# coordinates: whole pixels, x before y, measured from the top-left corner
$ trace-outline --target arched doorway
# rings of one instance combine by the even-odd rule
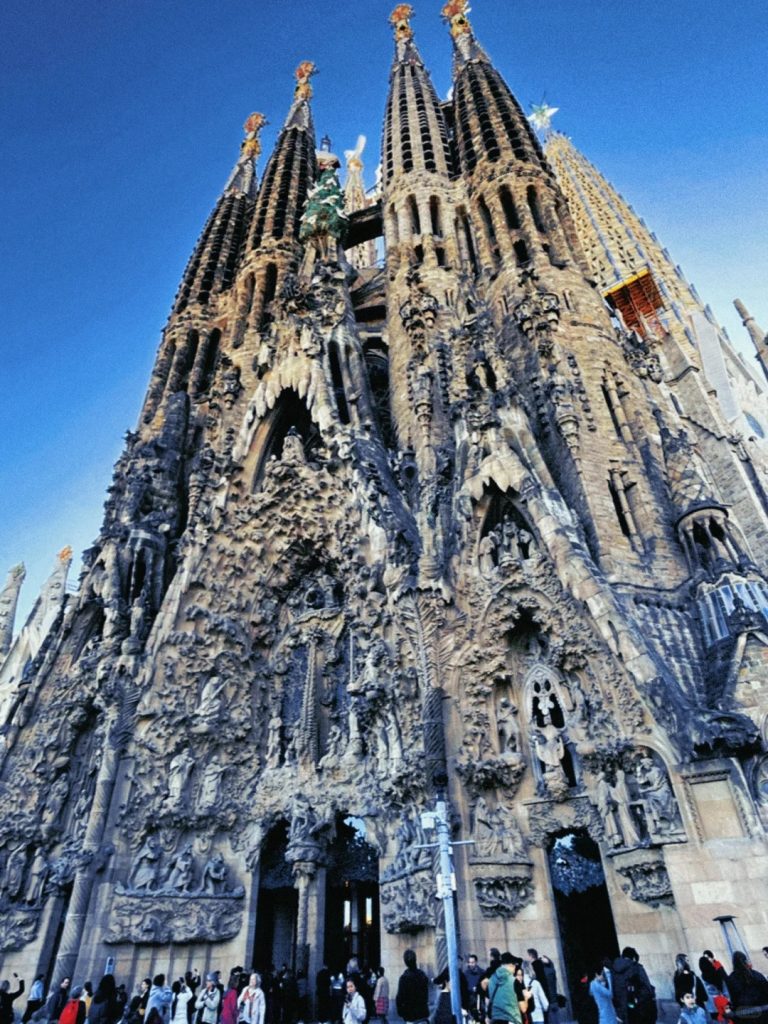
[[[336,834],[329,850],[326,880],[326,905],[324,943],[324,961],[332,971],[343,970],[350,956],[356,955],[361,965],[379,966],[381,953],[380,934],[378,868],[378,853],[365,839],[365,828],[360,819],[349,817],[337,822]]]
[[[297,897],[291,865],[286,859],[288,840],[288,825],[282,821],[270,831],[264,842],[260,859],[259,890],[254,948],[254,968],[266,973],[274,963],[278,969],[284,964],[289,967],[294,967]]]
[[[619,946],[599,848],[584,830],[567,832],[552,838],[548,851],[548,864],[568,983],[571,993],[577,991],[579,979],[588,971],[602,962],[603,958],[618,956]]]

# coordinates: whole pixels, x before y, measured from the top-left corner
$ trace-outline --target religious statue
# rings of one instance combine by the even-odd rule
[[[214,732],[218,728],[223,707],[222,692],[225,686],[225,681],[218,676],[212,676],[205,684],[197,707],[194,712],[195,720],[191,727],[191,732],[197,734]]]
[[[63,805],[66,800],[69,790],[69,784],[67,774],[61,774],[54,782],[51,788],[42,813],[41,820],[44,826],[53,826],[59,817]]]
[[[224,890],[227,877],[227,868],[223,857],[221,853],[217,852],[205,864],[202,875],[201,883],[203,892],[210,895],[220,894]]]
[[[279,768],[282,757],[282,721],[279,712],[276,708],[269,721],[268,726],[266,768]]]
[[[36,852],[30,870],[28,883],[26,893],[26,902],[31,905],[35,905],[41,902],[49,869],[48,861],[44,850],[41,846]]]
[[[21,842],[10,850],[6,864],[3,888],[7,899],[12,902],[18,898],[21,890],[25,872],[27,857],[27,842]]]
[[[494,531],[490,531],[481,540],[478,547],[479,559],[479,567],[481,575],[487,578],[492,575],[496,567],[495,556],[497,544],[497,539]]]
[[[192,883],[193,865],[192,844],[187,842],[171,861],[167,879],[164,888],[182,893],[189,891]]]
[[[664,770],[649,756],[644,756],[636,766],[635,773],[648,814],[652,830],[664,833],[670,832],[675,826],[678,814],[676,803],[671,786]]]
[[[129,880],[129,889],[148,892],[155,889],[158,880],[159,864],[161,854],[159,842],[155,836],[149,835],[136,856]]]
[[[630,808],[631,797],[624,770],[619,767],[616,771],[616,781],[612,791],[616,806],[624,846],[630,848],[637,847],[641,842],[641,838]]]
[[[215,756],[206,765],[202,773],[200,791],[198,802],[199,809],[204,810],[212,809],[217,804],[219,797],[220,780],[226,771],[226,766],[220,764]]]
[[[195,762],[188,748],[184,748],[172,758],[169,766],[168,783],[168,795],[166,799],[166,805],[170,808],[179,806],[182,802],[183,793],[193,766]]]
[[[595,790],[594,803],[603,822],[606,841],[613,848],[623,846],[623,838],[617,820],[617,802],[610,784],[604,772],[599,773]]]
[[[517,751],[517,731],[516,720],[517,710],[512,704],[509,698],[505,697],[499,701],[496,712],[496,721],[499,746],[499,754],[512,753]]]

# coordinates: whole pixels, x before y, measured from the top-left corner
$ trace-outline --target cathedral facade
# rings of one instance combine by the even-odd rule
[[[15,660],[0,678],[3,715],[0,950],[4,974],[98,976],[108,961],[126,982],[160,970],[289,963],[312,976],[324,963],[337,968],[352,952],[395,975],[408,946],[434,971],[445,965],[445,927],[435,886],[436,854],[429,816],[438,801],[449,808],[461,950],[538,947],[556,960],[565,990],[593,961],[634,944],[664,997],[677,951],[724,950],[720,918],[753,950],[768,941],[768,756],[768,504],[759,457],[728,424],[695,341],[655,307],[632,320],[627,302],[609,301],[613,281],[603,279],[583,219],[501,75],[474,36],[464,0],[450,0],[443,12],[454,44],[452,101],[439,101],[415,43],[407,3],[392,12],[395,44],[383,130],[381,191],[370,203],[361,185],[360,148],[347,155],[352,178],[342,190],[333,153],[316,143],[311,111],[313,64],[300,64],[292,103],[260,182],[255,173],[263,115],[250,115],[239,159],[189,261],[161,342],[137,430],[128,434],[78,592],[67,596],[33,656]],[[6,650],[19,572],[2,595],[0,633]]]

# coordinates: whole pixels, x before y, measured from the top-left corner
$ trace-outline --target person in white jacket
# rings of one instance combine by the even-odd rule
[[[526,987],[530,990],[533,997],[533,1007],[530,1012],[530,1016],[532,1024],[544,1024],[546,1013],[549,1007],[549,1002],[543,988],[535,975],[525,973],[524,978]]]
[[[367,1011],[364,999],[357,990],[355,983],[352,979],[348,979],[346,983],[346,996],[343,1011],[343,1024],[363,1024],[367,1015]]]
[[[217,1024],[218,1016],[218,1011],[221,1000],[221,995],[217,985],[217,979],[215,974],[209,973],[206,978],[206,986],[196,1000],[196,1008],[202,1011],[202,1024]]]
[[[185,979],[181,978],[173,983],[171,987],[173,995],[171,1006],[171,1024],[188,1024],[188,1014],[187,1007],[189,1002],[193,997],[193,993],[187,985]]]
[[[264,992],[261,987],[261,976],[256,972],[250,974],[248,986],[243,989],[238,999],[238,1005],[241,1009],[239,1019],[246,1024],[264,1024],[266,1004]]]

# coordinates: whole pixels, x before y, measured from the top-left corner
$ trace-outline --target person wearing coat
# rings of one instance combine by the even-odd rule
[[[216,974],[210,973],[206,977],[206,983],[204,988],[197,999],[196,1005],[197,1009],[202,1011],[202,1024],[217,1024],[219,1007],[221,1000],[221,994],[217,986]]]
[[[239,995],[238,1003],[241,1009],[239,1018],[246,1024],[264,1024],[266,1009],[266,1000],[261,985],[261,976],[255,972],[250,975],[248,984]]]
[[[692,970],[685,954],[679,953],[676,958],[676,967],[673,980],[674,986],[675,998],[678,1003],[682,1003],[682,996],[686,993],[693,993],[697,1006],[706,1007],[708,999],[706,990],[701,980]]]
[[[357,988],[353,979],[349,978],[346,983],[346,995],[343,1013],[343,1024],[363,1024],[367,1015],[367,1010],[365,1001]]]
[[[187,984],[185,979],[180,978],[172,984],[171,1020],[170,1024],[188,1024],[189,1020],[188,1004],[194,999],[194,994]]]
[[[593,976],[589,987],[589,991],[597,1006],[599,1024],[617,1024],[617,1015],[614,1006],[614,991],[610,972],[601,967]],[[626,1024],[626,1020],[621,1023]]]
[[[511,953],[506,952],[501,955],[501,963],[489,980],[488,985],[488,1016],[490,1021],[504,1021],[513,1024],[521,1024],[522,1016],[515,987],[514,966],[515,960]]]
[[[19,979],[17,974],[13,974],[18,983],[18,989],[14,992],[10,992],[10,982],[6,980],[0,984],[0,1024],[13,1024],[14,1020],[14,1013],[13,1002],[25,991],[25,984],[23,979]]]
[[[120,1017],[120,1008],[117,996],[117,991],[115,979],[111,973],[103,976],[99,982],[91,1002],[87,1017],[89,1024],[114,1024]]]
[[[753,969],[745,953],[738,951],[733,954],[734,971],[728,976],[727,983],[730,995],[732,1019],[737,1023],[740,1019],[748,1019],[749,1024],[768,1024],[768,980],[760,973]],[[751,1011],[743,1014],[739,1011]]]

